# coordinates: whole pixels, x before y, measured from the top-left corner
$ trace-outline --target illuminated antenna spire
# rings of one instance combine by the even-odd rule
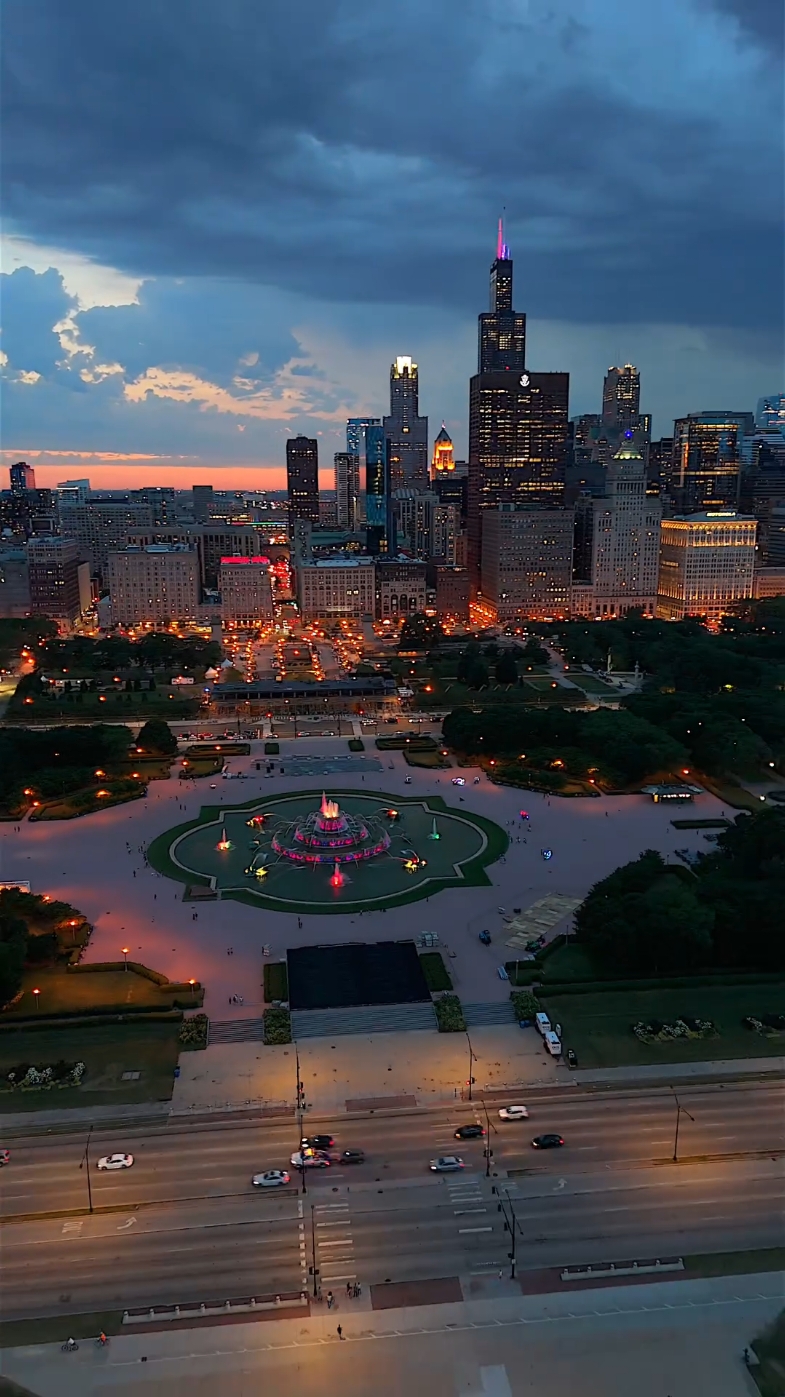
[[[497,260],[508,260],[510,256],[509,248],[504,239],[504,218],[500,217],[498,222],[497,239],[497,253],[496,251]]]

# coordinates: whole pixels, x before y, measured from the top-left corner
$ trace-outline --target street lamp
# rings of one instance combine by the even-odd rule
[[[32,992],[33,993],[35,1006],[37,1012],[39,1005],[39,997],[41,992],[39,988],[34,988]]]
[[[84,1154],[79,1165],[80,1170],[85,1167],[86,1173],[89,1213],[93,1214],[93,1206],[91,1184],[89,1152],[90,1141],[94,1125],[90,1125],[87,1135]]]
[[[475,1057],[469,1036],[468,1030],[466,1030],[466,1035],[469,1048],[469,1066],[468,1089],[468,1100],[471,1102],[473,1098],[472,1093],[472,1088],[474,1083],[473,1070],[473,1063]]]
[[[124,957],[124,969],[126,973],[128,969],[128,963],[127,959],[129,952],[130,948],[126,947],[122,947],[122,953]]]
[[[678,1146],[679,1138],[680,1118],[682,1111],[694,1124],[694,1118],[685,1107],[682,1106],[678,1097],[674,1091],[674,1100],[676,1104],[676,1120],[674,1144],[674,1150],[672,1158],[674,1163],[678,1163]]]
[[[302,1190],[303,1196],[307,1193],[305,1164],[303,1150],[303,1112],[306,1104],[304,1100],[304,1087],[301,1079],[298,1047],[295,1042],[296,1068],[297,1109],[299,1129],[299,1146],[298,1144]]]
[[[315,1230],[315,1204],[311,1204],[311,1224],[312,1252],[313,1264],[312,1268],[313,1276],[313,1298],[318,1299],[318,1287],[319,1269],[317,1265]]]
[[[483,1108],[486,1120],[486,1148],[485,1152],[486,1160],[486,1178],[490,1177],[492,1152],[490,1145],[490,1135],[491,1127],[487,1104],[483,1097]]]
[[[504,1202],[497,1188],[493,1185],[492,1192],[498,1197],[497,1210],[503,1214],[505,1231],[509,1232],[511,1236],[511,1250],[508,1254],[511,1263],[510,1280],[516,1280],[516,1240],[519,1227],[513,1203],[507,1192],[504,1196]]]

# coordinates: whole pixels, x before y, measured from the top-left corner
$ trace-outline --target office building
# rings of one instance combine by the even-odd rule
[[[718,412],[708,411],[688,415],[675,421],[671,476],[669,490],[676,510],[682,514],[737,507],[739,497],[742,437],[754,431],[754,419],[752,413]]]
[[[656,606],[662,509],[660,499],[646,493],[645,463],[633,429],[628,429],[625,442],[605,469],[602,495],[583,494],[576,503],[575,545],[573,568],[572,610],[577,614],[606,617],[621,616],[633,608],[653,616]]]
[[[638,369],[629,363],[621,367],[610,367],[605,377],[603,387],[601,420],[605,427],[621,433],[639,426],[640,406],[640,375]]]
[[[390,443],[390,480],[392,489],[408,488],[425,489],[428,483],[428,418],[419,416],[419,384],[418,367],[409,356],[398,356],[390,368],[390,414],[383,419],[384,432]]]
[[[459,472],[460,463],[456,463],[456,469],[452,472],[442,472],[433,480],[432,488],[436,493],[442,505],[454,505],[458,510],[462,527],[466,525],[468,506],[468,471]]]
[[[63,502],[60,506],[60,523],[61,533],[76,540],[81,556],[88,560],[92,574],[105,580],[109,553],[126,548],[130,530],[152,528],[152,511],[149,503],[140,501],[133,502],[127,498],[93,497],[84,502]]]
[[[82,560],[78,544],[72,539],[55,536],[30,538],[27,547],[31,609],[34,614],[42,614],[66,626],[71,626],[90,603],[89,570]]]
[[[757,427],[767,431],[776,431],[785,438],[785,393],[774,393],[758,400],[755,416],[755,423]]]
[[[192,490],[192,514],[195,522],[206,522],[210,519],[213,507],[215,503],[213,485],[193,485]]]
[[[375,610],[375,568],[373,558],[349,557],[324,559],[297,567],[297,592],[300,614],[303,621],[373,617]]]
[[[752,598],[756,543],[756,521],[732,511],[716,510],[662,520],[661,533],[657,617],[679,621],[688,615],[716,621],[731,611],[736,603]]]
[[[426,603],[426,563],[404,561],[399,558],[387,561],[377,561],[375,572],[375,615],[378,620],[395,621],[424,611]]]
[[[59,482],[56,487],[57,504],[68,503],[84,504],[88,499],[90,494],[90,482],[88,478],[79,478],[72,480]]]
[[[453,442],[443,422],[441,428],[435,439],[431,461],[431,481],[435,482],[441,475],[455,473],[455,463]]]
[[[318,441],[301,435],[286,441],[287,471],[287,492],[290,528],[295,518],[307,518],[318,528],[319,520],[318,449]]]
[[[437,494],[427,491],[421,493],[411,488],[393,491],[393,510],[396,528],[396,549],[409,553],[416,558],[426,560],[432,555],[432,538],[434,513],[439,507],[439,500]]]
[[[435,593],[435,605],[438,618],[443,622],[464,625],[468,624],[470,594],[468,570],[464,567],[455,567],[439,564],[434,569]]]
[[[221,620],[228,628],[247,628],[267,624],[273,620],[273,607],[269,557],[259,555],[251,557],[233,556],[223,557],[220,562],[219,583],[221,599]]]
[[[673,437],[664,437],[650,442],[649,447],[649,455],[647,473],[647,489],[654,494],[665,494],[669,491],[672,469],[673,447]]]
[[[172,621],[183,622],[196,617],[200,599],[198,554],[196,548],[185,545],[152,544],[146,547],[112,551],[108,554],[107,567],[111,613],[114,624],[129,627],[149,623],[160,624]]]
[[[177,517],[176,498],[176,490],[172,487],[156,487],[148,486],[130,491],[130,501],[146,503],[150,506],[152,522],[154,526],[161,526],[175,522]]]
[[[430,536],[430,557],[454,568],[458,564],[463,534],[461,527],[460,512],[456,505],[437,504],[432,510]]]
[[[29,566],[26,545],[0,542],[0,618],[7,619],[13,618],[20,619],[29,616],[32,610],[30,589]]]
[[[347,451],[334,454],[336,521],[337,528],[352,531],[358,526],[360,513],[360,473],[359,454]]]
[[[469,564],[474,591],[479,587],[482,570],[482,513],[504,503],[550,507],[563,502],[568,430],[569,375],[565,373],[535,373],[524,368],[525,317],[513,311],[513,263],[501,234],[491,272],[491,311],[479,318],[479,371],[470,381],[468,491],[468,532]]]
[[[741,443],[742,458],[739,503],[740,512],[754,516],[758,522],[758,547],[759,563],[769,564],[770,529],[773,515],[785,502],[785,436],[775,427],[757,429],[752,435],[744,436]]]
[[[393,556],[396,551],[396,532],[391,485],[390,464],[390,444],[382,426],[367,426],[365,433],[366,483],[365,493],[366,543],[369,554]]]
[[[481,602],[493,622],[502,623],[531,619],[560,619],[569,613],[570,602],[574,516],[572,510],[557,508],[520,507],[510,503],[503,503],[482,513],[482,551]]]
[[[480,315],[478,325],[478,370],[480,374],[503,372],[523,372],[525,365],[526,316],[513,310],[513,262],[504,239],[503,224],[499,220],[496,256],[491,268],[490,279],[490,310]]]
[[[780,567],[772,566],[760,568],[756,568],[753,581],[753,595],[756,600],[774,597],[785,596],[785,564]]]
[[[35,470],[23,461],[11,465],[9,471],[11,492],[16,495],[35,489]]]

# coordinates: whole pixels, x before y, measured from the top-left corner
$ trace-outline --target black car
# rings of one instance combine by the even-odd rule
[[[346,1149],[341,1152],[336,1161],[337,1163],[352,1164],[362,1164],[365,1160],[365,1156],[363,1151],[358,1149]]]
[[[335,1142],[334,1137],[328,1134],[318,1134],[313,1136],[303,1138],[301,1142],[301,1147],[307,1149],[322,1150],[326,1150],[334,1146]]]
[[[454,1138],[459,1139],[468,1139],[485,1137],[485,1128],[479,1124],[468,1124],[458,1128],[454,1133]]]
[[[544,1149],[557,1148],[564,1145],[564,1139],[560,1135],[553,1133],[547,1133],[533,1138],[531,1142],[533,1148],[538,1149]]]

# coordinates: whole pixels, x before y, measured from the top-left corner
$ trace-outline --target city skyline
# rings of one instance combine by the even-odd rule
[[[639,20],[614,0],[601,11],[553,20],[533,6],[508,24],[490,7],[458,16],[435,3],[425,16],[378,16],[369,28],[353,0],[340,34],[309,0],[266,32],[242,3],[236,26],[196,3],[187,42],[173,15],[124,15],[116,25],[87,0],[63,12],[41,5],[33,16],[11,1],[5,16],[6,227],[4,306],[4,463],[26,458],[45,472],[92,474],[100,487],[206,480],[220,471],[225,485],[281,488],[288,435],[318,438],[325,485],[348,417],[385,414],[390,361],[408,355],[420,366],[420,413],[446,425],[462,459],[467,451],[467,382],[474,364],[475,327],[499,213],[506,206],[505,238],[518,262],[518,304],[527,317],[528,361],[570,373],[572,414],[598,411],[607,366],[636,364],[657,438],[688,412],[747,411],[781,380],[782,263],[778,198],[767,172],[781,164],[781,90],[776,6],[723,0],[665,1],[655,42],[642,46]],[[414,36],[408,111],[353,84],[334,101],[334,73],[393,63],[400,44]],[[134,92],[141,81],[156,119],[140,120]],[[296,67],[270,68],[271,51],[296,55]],[[160,55],[182,49],[175,73]],[[210,116],[200,94],[215,96]]]

